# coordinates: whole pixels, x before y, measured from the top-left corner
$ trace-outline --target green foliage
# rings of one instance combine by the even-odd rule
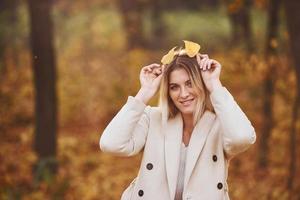
[[[43,158],[38,160],[34,167],[34,179],[33,181],[34,185],[38,185],[41,181],[43,181],[47,184],[53,184],[54,179],[55,177],[55,173],[57,170],[58,165],[57,161],[55,157],[49,157],[47,158]]]
[[[164,15],[164,20],[166,21],[168,33],[170,41],[183,40],[181,39],[187,38],[194,41],[199,41],[201,45],[205,47],[208,46],[216,47],[217,45],[226,43],[226,38],[228,38],[230,33],[230,29],[229,22],[224,11],[205,11],[193,12],[185,11],[169,12]]]

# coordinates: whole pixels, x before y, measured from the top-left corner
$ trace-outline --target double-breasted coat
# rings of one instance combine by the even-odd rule
[[[126,103],[105,129],[100,139],[100,147],[102,151],[124,156],[131,156],[137,154],[144,148],[143,157],[141,163],[139,172],[137,176],[123,193],[121,199],[124,200],[174,200],[176,188],[178,173],[183,130],[183,121],[180,113],[174,118],[164,121],[162,118],[162,114],[159,108],[147,106],[142,102],[133,97],[129,96]],[[215,112],[206,110],[195,126],[191,136],[187,151],[184,182],[183,199],[206,200],[220,200],[229,199],[228,194],[228,187],[226,181],[227,177],[229,160],[237,154],[246,150],[249,146],[255,142],[256,138],[255,130],[246,116],[227,89],[223,86],[210,93],[210,98]]]

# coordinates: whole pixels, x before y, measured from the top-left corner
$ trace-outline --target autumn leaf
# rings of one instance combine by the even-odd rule
[[[176,47],[173,47],[167,54],[162,57],[161,62],[164,66],[165,65],[171,63],[174,58],[175,54],[175,51]]]
[[[185,40],[183,40],[185,44],[185,47],[186,53],[189,57],[193,57],[199,52],[200,48],[201,48],[199,44],[189,41]]]

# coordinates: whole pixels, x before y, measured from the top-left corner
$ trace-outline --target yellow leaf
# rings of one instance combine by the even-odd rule
[[[200,48],[201,48],[199,44],[189,41],[185,40],[183,40],[185,44],[185,46],[186,54],[190,57],[194,57],[199,52]]]
[[[161,62],[163,65],[170,64],[173,60],[175,55],[175,51],[176,47],[173,47],[167,54],[162,57]]]

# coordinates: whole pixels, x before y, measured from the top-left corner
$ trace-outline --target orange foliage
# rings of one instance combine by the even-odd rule
[[[131,158],[121,158],[101,153],[98,144],[101,131],[106,124],[125,101],[128,95],[134,95],[139,86],[138,75],[141,66],[160,59],[163,52],[152,52],[139,49],[124,54],[120,53],[109,54],[102,52],[98,54],[102,57],[91,57],[88,66],[77,58],[71,57],[59,61],[59,72],[60,76],[58,87],[60,114],[60,125],[58,137],[58,156],[59,168],[58,175],[47,182],[35,183],[31,173],[31,167],[37,159],[32,149],[33,137],[33,121],[26,125],[20,125],[17,120],[13,126],[21,128],[14,128],[8,125],[6,134],[2,135],[0,157],[1,163],[0,196],[6,198],[10,195],[20,195],[24,199],[51,199],[55,198],[72,199],[119,199],[121,193],[124,189],[137,174],[141,155]],[[283,55],[280,60],[281,70],[288,75],[278,79],[275,110],[276,123],[270,143],[271,150],[269,171],[262,173],[256,166],[256,161],[258,150],[258,143],[232,161],[230,166],[229,179],[230,194],[233,199],[288,199],[288,193],[285,189],[284,183],[288,172],[288,134],[289,118],[283,117],[291,114],[287,103],[293,99],[293,91],[286,88],[295,88],[295,77],[286,66],[287,60]],[[250,56],[238,50],[233,50],[225,54],[221,52],[210,55],[220,61],[223,65],[221,80],[226,87],[230,90],[253,123],[258,135],[258,142],[263,121],[260,113],[262,109],[261,95],[261,86],[267,66],[262,57],[255,55]],[[21,104],[19,110],[28,110],[27,106],[32,106],[33,102],[32,93],[32,84],[28,81],[19,81],[31,79],[30,68],[20,69],[24,76],[13,84],[14,76],[19,72],[10,70],[1,86],[2,91],[9,91],[6,95],[16,97],[22,94],[22,100],[31,104]],[[18,95],[8,88],[19,88]],[[12,109],[10,115],[14,115],[16,111]],[[33,115],[32,108],[29,115]],[[70,67],[68,63],[74,63]],[[152,105],[157,101],[153,100]]]
[[[141,67],[160,60],[166,49],[159,51],[140,49],[129,51],[124,50],[125,39],[122,29],[114,29],[121,25],[117,14],[108,13],[97,18],[97,10],[89,13],[88,17],[80,16],[80,10],[85,6],[92,8],[94,4],[85,5],[85,0],[73,5],[60,0],[56,7],[76,14],[77,20],[69,19],[68,23],[62,20],[56,22],[58,79],[57,86],[59,117],[59,124],[57,157],[59,165],[58,175],[54,177],[49,177],[48,181],[37,183],[31,174],[33,165],[37,158],[33,150],[34,130],[34,91],[28,49],[19,52],[22,67],[17,68],[14,64],[12,57],[8,58],[7,72],[1,75],[0,87],[0,199],[23,199],[27,200],[44,199],[116,200],[120,198],[121,193],[130,182],[137,174],[142,154],[132,158],[122,158],[109,155],[100,152],[98,142],[103,129],[125,102],[128,95],[135,95],[139,87],[138,75]],[[263,200],[274,199],[287,200],[289,193],[285,187],[286,179],[289,169],[289,131],[291,108],[296,86],[296,79],[285,54],[280,54],[279,60],[267,60],[259,54],[250,55],[239,49],[230,49],[226,47],[226,51],[216,50],[210,56],[221,62],[223,66],[221,76],[221,81],[230,91],[252,122],[257,132],[257,143],[246,152],[231,161],[229,176],[229,192],[232,199],[253,200]],[[271,150],[269,157],[270,166],[266,172],[256,167],[261,130],[264,120],[261,114],[263,109],[262,100],[263,95],[262,90],[263,80],[267,71],[268,62],[277,62],[280,76],[276,83],[274,114],[275,119],[273,132],[269,143]],[[300,180],[296,179],[296,190],[293,199],[299,199]],[[241,6],[241,0],[237,0],[231,9],[234,10]],[[300,176],[299,160],[297,166],[297,177]],[[108,19],[110,27],[101,26]],[[157,103],[157,97],[150,102],[152,106]],[[88,22],[94,22],[85,26],[77,25]],[[278,45],[278,41],[273,41],[273,45]],[[90,33],[82,27],[88,27]],[[254,2],[264,2],[264,0],[257,0]],[[107,0],[100,1],[109,4]]]

